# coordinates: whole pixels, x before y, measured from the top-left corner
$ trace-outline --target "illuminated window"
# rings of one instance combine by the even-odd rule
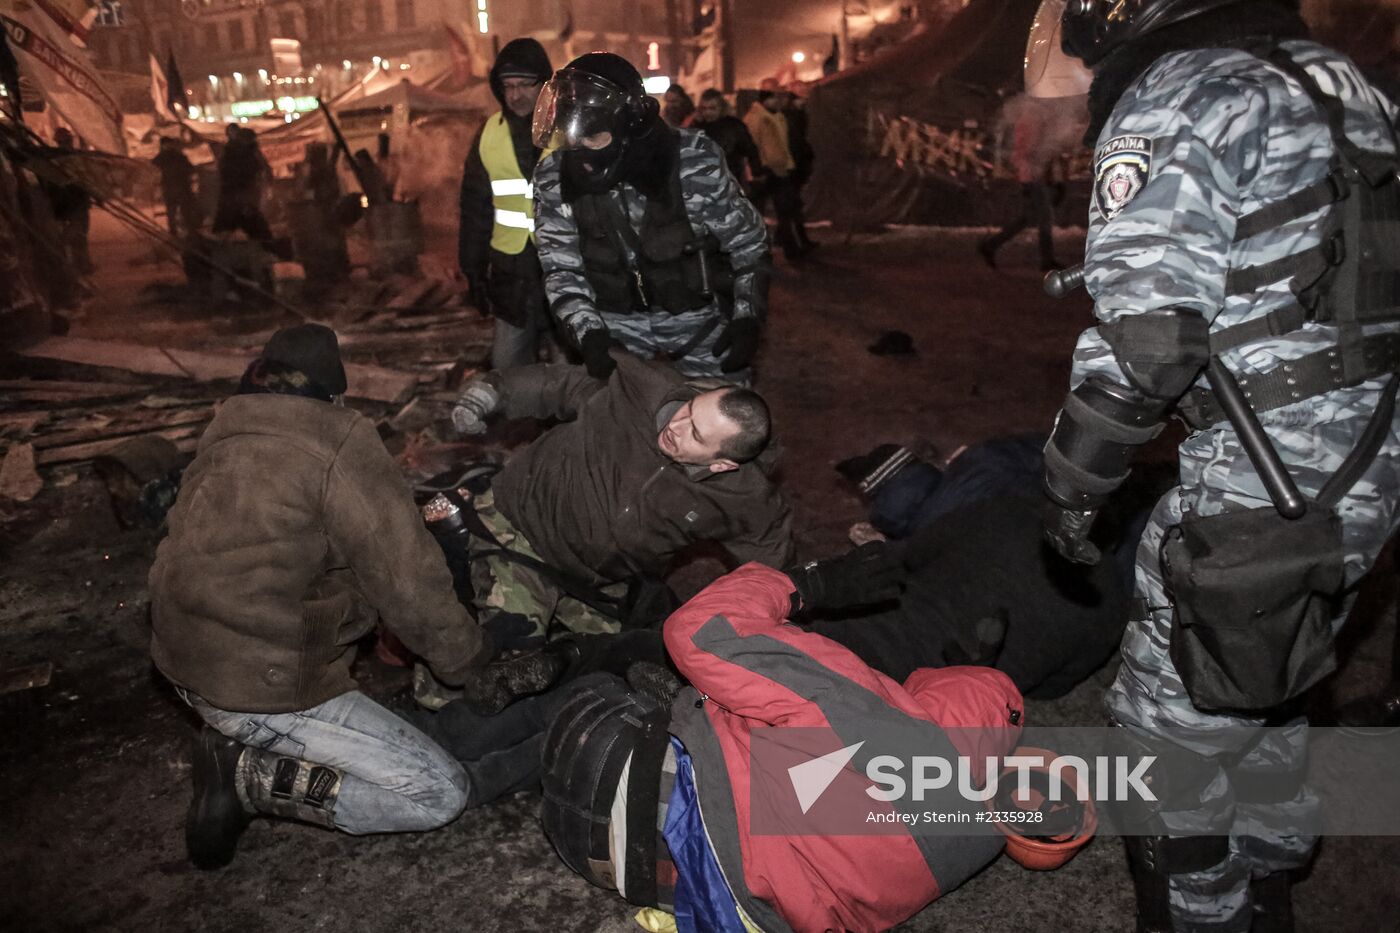
[[[125,24],[123,6],[120,0],[102,0],[98,5],[98,15],[96,21],[97,25],[106,26],[121,26]]]
[[[659,43],[654,41],[648,44],[647,49],[647,69],[652,71],[659,70],[660,66],[659,55]]]

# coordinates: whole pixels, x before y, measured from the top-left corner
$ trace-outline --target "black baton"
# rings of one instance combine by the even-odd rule
[[[1218,357],[1212,357],[1207,365],[1206,374],[1217,401],[1237,433],[1248,457],[1278,512],[1286,519],[1300,519],[1307,510],[1307,501],[1300,493],[1235,379]]]
[[[1046,294],[1053,298],[1060,299],[1084,285],[1085,267],[1081,264],[1066,269],[1049,271],[1044,278],[1043,287]]]

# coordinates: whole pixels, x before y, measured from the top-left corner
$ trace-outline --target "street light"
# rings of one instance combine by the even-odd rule
[[[799,64],[803,63],[806,57],[804,52],[800,51],[797,51],[792,54],[791,58],[794,63]]]

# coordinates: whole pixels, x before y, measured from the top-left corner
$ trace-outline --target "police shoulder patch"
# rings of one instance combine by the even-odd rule
[[[1093,205],[1105,221],[1112,220],[1131,202],[1146,184],[1151,170],[1151,139],[1140,135],[1121,135],[1108,140],[1095,151]]]

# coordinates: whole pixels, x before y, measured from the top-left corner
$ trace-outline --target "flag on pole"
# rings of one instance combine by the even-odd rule
[[[21,70],[45,101],[93,148],[124,155],[126,150],[120,108],[104,87],[89,54],[81,45],[82,35],[86,35],[85,17],[73,15],[79,6],[86,7],[80,0],[41,0],[34,2],[15,0],[0,0],[0,24]]]
[[[173,54],[173,49],[169,49],[167,56],[165,74],[168,90],[167,102],[170,108],[182,116],[188,112],[188,100],[184,83]]]
[[[174,122],[179,120],[170,103],[171,93],[167,78],[154,53],[150,53],[151,84],[151,97],[153,108],[159,120]]]

